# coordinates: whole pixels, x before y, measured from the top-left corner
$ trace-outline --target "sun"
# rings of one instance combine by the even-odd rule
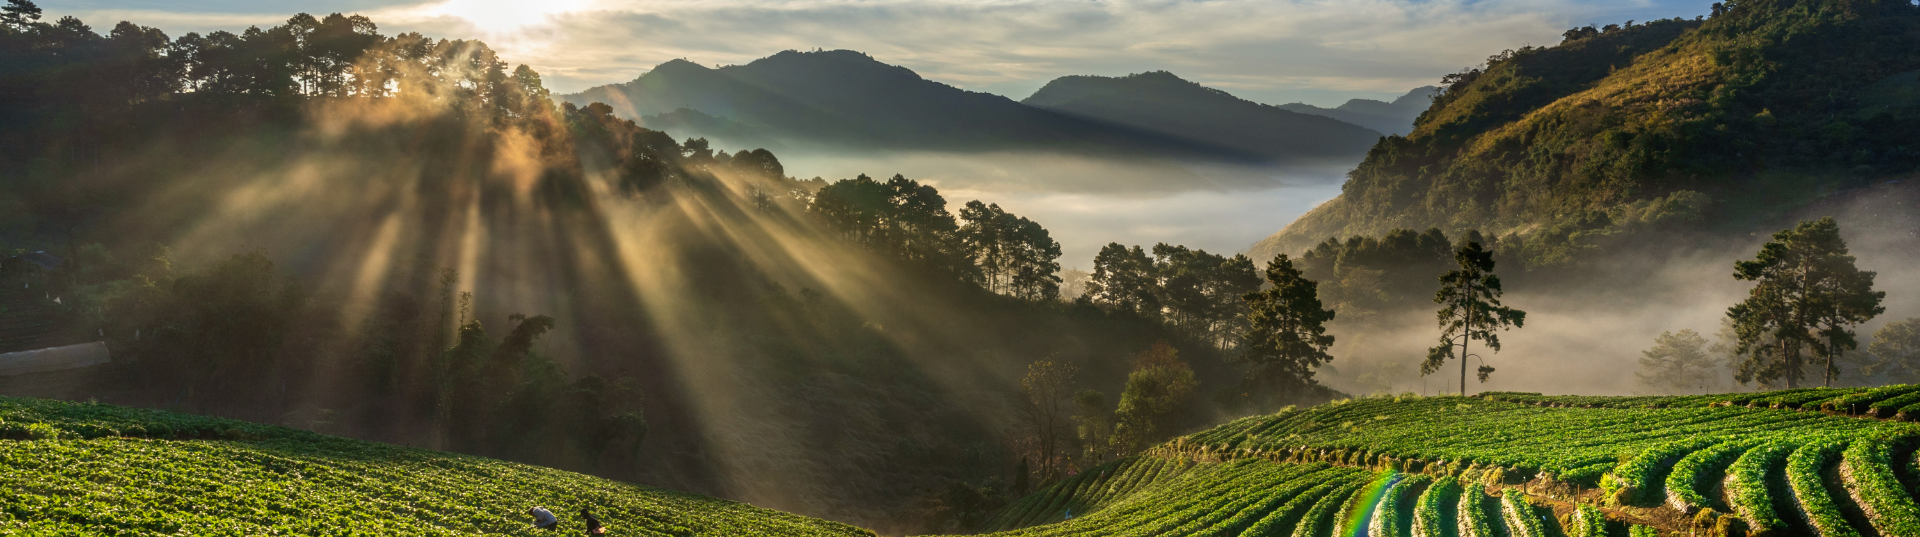
[[[460,18],[484,32],[496,34],[510,33],[525,27],[546,23],[552,16],[583,9],[588,0],[448,0],[430,9],[433,14]]]

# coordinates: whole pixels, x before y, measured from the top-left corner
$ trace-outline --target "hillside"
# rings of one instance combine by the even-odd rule
[[[1440,89],[1433,86],[1424,86],[1412,90],[1390,102],[1368,99],[1352,99],[1335,108],[1325,108],[1302,103],[1278,104],[1278,108],[1301,113],[1328,117],[1367,128],[1387,134],[1403,136],[1411,132],[1414,121],[1431,105],[1431,99]]]
[[[1380,136],[1379,132],[1320,115],[1303,113],[1241,99],[1226,92],[1191,82],[1163,70],[1119,77],[1071,76],[1055,79],[1024,100],[1024,104],[1086,118],[1110,122],[1255,154],[1277,161],[1319,161],[1343,165],[1356,161]]]
[[[1493,393],[1470,397],[1404,397],[1352,400],[1239,420],[1169,442],[1148,453],[1082,473],[1010,505],[988,524],[999,535],[1265,535],[1566,536],[1641,535],[1642,525],[1667,534],[1754,535],[1909,535],[1920,526],[1920,511],[1908,490],[1917,475],[1912,456],[1920,442],[1920,425],[1879,418],[1920,416],[1920,386],[1903,385],[1874,389],[1811,389],[1685,397],[1594,397]]]
[[[862,529],[722,500],[606,480],[566,471],[483,458],[359,441],[237,421],[105,405],[0,397],[0,533],[149,535],[172,534],[366,534],[453,535],[486,534],[537,535],[524,511],[534,506],[546,506],[562,518],[562,531],[580,531],[579,508],[588,508],[619,535],[873,535]]]
[[[786,51],[742,65],[709,68],[686,60],[670,60],[628,83],[595,87],[578,94],[557,96],[561,100],[583,106],[595,102],[609,103],[617,116],[637,120],[686,108],[752,128],[752,135],[797,147],[819,150],[1058,151],[1109,157],[1150,156],[1243,162],[1259,162],[1263,155],[1028,106],[997,95],[967,91],[923,78],[907,68],[884,64],[861,52],[839,50],[818,52]],[[678,134],[704,136],[702,124],[660,117],[677,128],[696,128]],[[716,139],[740,135],[715,131]]]
[[[1574,29],[1558,46],[1522,48],[1492,57],[1485,67],[1453,75],[1408,136],[1384,139],[1352,173],[1340,196],[1320,206],[1253,248],[1261,256],[1297,251],[1331,236],[1378,235],[1395,228],[1485,229],[1501,235],[1543,233],[1559,237],[1608,228],[1634,205],[1686,198],[1689,205],[1710,208],[1715,227],[1745,234],[1763,221],[1825,194],[1912,172],[1920,158],[1908,143],[1920,129],[1920,105],[1905,88],[1920,63],[1920,9],[1905,1],[1856,0],[1763,0],[1737,3],[1703,21],[1673,19],[1620,27]]]

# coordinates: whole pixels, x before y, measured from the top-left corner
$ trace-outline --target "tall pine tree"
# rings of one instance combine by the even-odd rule
[[[1851,328],[1885,311],[1880,304],[1886,293],[1872,290],[1875,272],[1858,270],[1833,218],[1804,222],[1775,234],[1754,259],[1736,262],[1735,279],[1757,282],[1747,299],[1727,310],[1739,340],[1734,353],[1740,357],[1735,378],[1743,384],[1755,380],[1768,384],[1783,379],[1787,388],[1794,388],[1804,376],[1806,358],[1803,349],[1824,360],[1823,377],[1829,386],[1836,373],[1835,359],[1844,351],[1858,348]],[[1767,336],[1771,336],[1775,349],[1762,348]]]
[[[1303,387],[1312,383],[1313,367],[1329,362],[1333,358],[1327,351],[1336,339],[1326,333],[1325,324],[1335,318],[1336,312],[1324,308],[1318,296],[1318,283],[1305,278],[1286,254],[1280,254],[1269,263],[1265,272],[1272,287],[1245,295],[1249,310],[1247,327],[1241,337],[1239,360],[1248,366],[1246,381],[1258,387],[1270,400],[1273,393],[1289,388]]]
[[[1430,349],[1421,369],[1423,376],[1437,372],[1447,359],[1457,358],[1461,361],[1460,392],[1465,396],[1466,362],[1472,340],[1479,340],[1489,349],[1497,353],[1501,346],[1496,331],[1523,326],[1526,312],[1502,305],[1499,299],[1503,292],[1499,278],[1492,273],[1495,265],[1491,251],[1486,249],[1477,241],[1470,241],[1456,251],[1455,258],[1459,268],[1440,277],[1441,286],[1433,301],[1443,306],[1436,313],[1441,332],[1440,344]],[[1483,364],[1478,369],[1478,378],[1483,384],[1494,369]]]

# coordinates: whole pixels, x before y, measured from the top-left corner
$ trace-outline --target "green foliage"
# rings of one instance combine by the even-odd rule
[[[1603,478],[1600,485],[1607,495],[1608,501],[1615,504],[1646,506],[1656,504],[1662,499],[1660,491],[1675,463],[1687,454],[1717,442],[1716,440],[1703,438],[1677,441],[1646,450],[1630,458]]]
[[[970,200],[960,212],[960,219],[966,222],[956,233],[983,275],[988,290],[1032,300],[1053,300],[1058,298],[1060,279],[1056,274],[1061,269],[1057,259],[1062,255],[1060,246],[1039,223],[1005,212],[996,204],[985,204]]]
[[[1548,537],[1547,527],[1544,521],[1546,516],[1537,512],[1535,507],[1528,502],[1524,493],[1516,489],[1509,489],[1502,494],[1500,499],[1502,514],[1511,537]]]
[[[1245,295],[1249,321],[1246,331],[1242,333],[1235,361],[1248,365],[1245,382],[1255,388],[1265,400],[1276,400],[1275,394],[1294,392],[1313,383],[1314,368],[1331,361],[1332,357],[1327,351],[1335,341],[1334,336],[1326,334],[1326,324],[1336,318],[1333,310],[1323,308],[1317,293],[1318,283],[1304,278],[1288,257],[1283,254],[1274,258],[1265,269],[1269,288]]]
[[[1920,535],[1920,511],[1908,489],[1896,476],[1896,464],[1893,454],[1898,444],[1909,448],[1913,442],[1911,438],[1892,441],[1882,438],[1852,440],[1843,453],[1839,471],[1844,488],[1879,535]]]
[[[1370,475],[1368,480],[1354,480],[1331,494],[1323,497],[1309,509],[1291,533],[1292,537],[1313,537],[1332,534],[1339,523],[1338,517],[1365,488],[1372,479]]]
[[[865,530],[721,500],[605,480],[575,473],[481,458],[358,441],[236,421],[95,404],[0,398],[0,422],[11,428],[26,424],[61,432],[35,441],[0,440],[0,494],[6,501],[0,512],[0,530],[34,533],[150,535],[192,533],[324,533],[358,531],[413,535],[536,534],[524,510],[538,504],[562,514],[564,530],[579,527],[567,514],[574,509],[589,507],[616,531],[660,535],[873,535]],[[97,493],[109,486],[116,494]]]
[[[1137,355],[1135,368],[1128,376],[1126,387],[1121,396],[1116,414],[1115,436],[1117,441],[1129,451],[1136,451],[1172,435],[1169,418],[1187,404],[1197,384],[1192,370],[1178,355],[1177,351],[1164,343],[1158,343]]]
[[[1687,454],[1676,462],[1665,480],[1665,486],[1667,493],[1666,504],[1682,512],[1690,514],[1712,506],[1709,497],[1712,493],[1714,484],[1720,482],[1727,468],[1753,446],[1747,442],[1731,441],[1712,445]]]
[[[1591,506],[1582,505],[1576,508],[1571,518],[1571,524],[1566,533],[1570,537],[1609,537],[1609,525],[1604,513]]]
[[[1417,537],[1457,537],[1459,530],[1457,511],[1462,489],[1457,478],[1450,476],[1445,476],[1437,479],[1423,491],[1416,502],[1414,517],[1411,524],[1411,534]]]
[[[1634,373],[1639,383],[1655,393],[1669,394],[1702,392],[1704,387],[1716,385],[1727,374],[1721,364],[1707,351],[1708,343],[1699,333],[1689,329],[1684,329],[1677,333],[1664,332],[1656,338],[1654,347],[1642,352],[1639,362],[1641,370]]]
[[[1798,448],[1789,456],[1785,474],[1799,510],[1798,518],[1807,521],[1819,535],[1837,537],[1855,537],[1860,534],[1853,529],[1838,506],[1839,499],[1834,497],[1823,476],[1825,469],[1835,463],[1835,459],[1847,445],[1847,440],[1830,437],[1812,440]]]
[[[1787,523],[1775,509],[1776,494],[1786,492],[1783,463],[1798,445],[1789,441],[1772,441],[1747,450],[1727,470],[1725,484],[1728,505],[1744,519],[1754,536],[1775,535],[1788,531]]]
[[[1834,361],[1843,351],[1857,348],[1851,326],[1862,323],[1884,311],[1880,303],[1886,292],[1872,290],[1875,272],[1857,270],[1836,223],[1830,216],[1819,220],[1802,222],[1794,228],[1776,233],[1753,260],[1736,262],[1736,279],[1757,282],[1748,299],[1728,309],[1727,315],[1735,327],[1739,343],[1733,352],[1746,358],[1739,362],[1735,378],[1744,384],[1755,379],[1766,384],[1781,379],[1789,389],[1804,375],[1803,345],[1827,360],[1822,369],[1828,386],[1838,373]],[[1762,346],[1766,335],[1779,345],[1777,353]]]
[[[1866,352],[1871,357],[1867,366],[1861,370],[1862,374],[1870,376],[1882,375],[1896,382],[1909,382],[1920,381],[1920,317],[1912,317],[1888,323],[1875,331]]]
[[[1454,251],[1453,243],[1436,227],[1420,233],[1405,229],[1396,229],[1378,237],[1351,236],[1344,242],[1330,238],[1300,255],[1298,263],[1305,277],[1322,283],[1321,297],[1349,319],[1366,319],[1383,310],[1412,306],[1426,298],[1434,279],[1448,270]]]
[[[1525,312],[1501,304],[1499,298],[1502,294],[1500,278],[1492,273],[1494,266],[1492,254],[1477,241],[1471,241],[1457,250],[1455,258],[1460,268],[1440,277],[1441,286],[1433,300],[1442,306],[1436,313],[1441,331],[1439,345],[1431,348],[1421,367],[1422,375],[1436,373],[1447,359],[1458,358],[1461,363],[1461,394],[1465,393],[1465,374],[1470,341],[1479,340],[1491,351],[1497,352],[1501,346],[1496,331],[1524,326]],[[1483,363],[1479,368],[1478,379],[1484,383],[1493,369]],[[1456,355],[1455,344],[1461,348]]]
[[[1503,518],[1500,500],[1486,494],[1481,484],[1468,484],[1460,496],[1457,511],[1460,537],[1509,537]]]
[[[1413,524],[1417,503],[1416,491],[1422,491],[1434,481],[1430,475],[1401,475],[1384,493],[1378,505],[1374,510],[1367,525],[1367,534],[1388,537],[1396,537],[1410,535],[1413,530]]]
[[[1094,271],[1088,281],[1085,299],[1106,308],[1148,318],[1156,318],[1183,329],[1189,337],[1202,341],[1223,342],[1237,336],[1247,323],[1244,296],[1260,289],[1261,281],[1252,260],[1243,255],[1227,257],[1201,250],[1161,243],[1153,246],[1151,259],[1139,245],[1130,248],[1111,242],[1096,255]]]
[[[1671,497],[1701,514],[1692,521],[1663,521],[1662,532],[1679,533],[1702,529],[1720,534],[1750,528],[1748,535],[1782,535],[1794,530],[1775,506],[1791,506],[1832,527],[1850,531],[1838,502],[1885,502],[1887,528],[1920,519],[1920,513],[1907,513],[1899,471],[1891,457],[1908,449],[1901,439],[1920,437],[1915,425],[1760,406],[1728,405],[1730,398],[1771,399],[1744,394],[1671,397],[1590,397],[1489,392],[1482,397],[1368,398],[1238,420],[1161,445],[1141,457],[1184,466],[1179,477],[1159,480],[1150,493],[1116,497],[1111,492],[1129,487],[1069,482],[1054,487],[1050,514],[999,527],[1005,536],[1122,535],[1328,535],[1365,526],[1369,535],[1446,536],[1609,535],[1628,524],[1607,518],[1608,509],[1577,503],[1571,516],[1556,521],[1522,488],[1508,487],[1494,498],[1485,489],[1542,477],[1563,482],[1571,470],[1600,466],[1614,468],[1601,487],[1631,504],[1652,505]],[[1313,487],[1266,485],[1256,476],[1284,472],[1287,467],[1309,467],[1286,474],[1313,481]],[[1708,498],[1724,467],[1727,505],[1739,516],[1723,516]],[[1798,390],[1791,394],[1833,398],[1871,390]],[[1822,472],[1838,462],[1841,480],[1822,480]],[[1058,506],[1074,505],[1074,520],[1060,522]],[[1587,494],[1562,495],[1553,498],[1578,502]]]

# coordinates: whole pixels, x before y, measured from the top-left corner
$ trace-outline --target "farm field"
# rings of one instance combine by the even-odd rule
[[[872,536],[863,529],[712,498],[616,482],[575,473],[484,458],[358,441],[236,421],[102,405],[0,397],[0,535],[552,535],[532,528],[524,512],[534,505],[546,506],[562,519],[561,531],[580,532],[579,508],[588,507],[618,535],[680,536],[719,535]]]
[[[989,522],[987,530],[1006,536],[1130,535],[1499,537],[1689,535],[1920,536],[1920,510],[1913,501],[1920,477],[1914,449],[1920,445],[1920,425],[1903,419],[1920,413],[1920,385],[1873,389],[1811,389],[1690,397],[1585,397],[1491,392],[1472,397],[1415,397],[1359,399],[1237,420],[1076,475],[1012,504]]]

